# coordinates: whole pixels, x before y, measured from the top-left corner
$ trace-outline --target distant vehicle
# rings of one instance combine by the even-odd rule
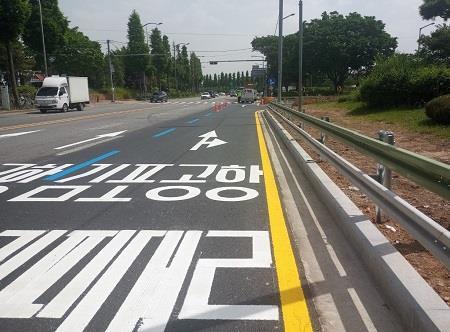
[[[257,94],[256,90],[252,89],[247,89],[247,88],[243,90],[242,93],[240,100],[241,103],[251,103],[255,102],[257,98]]]
[[[42,113],[46,113],[49,110],[59,110],[62,112],[66,112],[70,109],[76,108],[79,111],[84,110],[85,105],[90,103],[89,96],[88,77],[60,77],[58,74],[50,77],[46,77],[43,82],[42,87],[37,92],[35,99],[35,105]]]
[[[206,99],[210,99],[212,98],[210,93],[208,92],[204,92],[201,94],[201,98],[202,100]]]
[[[232,90],[231,90],[229,94],[231,98],[232,97],[237,97],[236,91]]]
[[[211,96],[211,98],[215,98],[219,96],[218,95],[217,92],[213,91],[209,91],[209,92]]]
[[[221,96],[225,96],[227,95],[223,92],[221,92],[217,95]]]
[[[154,92],[150,98],[150,102],[155,103],[162,102],[166,102],[168,101],[168,97],[167,93],[163,91],[158,91],[160,92]]]

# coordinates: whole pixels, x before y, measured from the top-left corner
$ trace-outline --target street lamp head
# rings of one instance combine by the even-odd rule
[[[294,14],[296,13],[293,13],[284,17],[283,16],[283,20],[296,15]]]

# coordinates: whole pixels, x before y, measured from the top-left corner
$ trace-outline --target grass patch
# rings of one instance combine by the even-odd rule
[[[375,108],[368,108],[363,102],[348,101],[340,103],[334,102],[326,102],[315,104],[314,108],[325,110],[327,109],[342,110],[348,115],[365,119],[372,122],[382,122],[399,126],[406,129],[422,134],[429,134],[450,139],[450,125],[439,124],[427,117],[423,108],[389,108],[385,109]]]

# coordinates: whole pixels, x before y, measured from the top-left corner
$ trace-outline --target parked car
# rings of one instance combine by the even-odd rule
[[[229,92],[230,97],[237,97],[237,95],[236,91],[232,90]]]
[[[76,109],[80,111],[84,110],[85,105],[90,103],[89,95],[88,78],[86,77],[60,77],[58,74],[50,77],[46,77],[43,82],[42,87],[37,92],[35,99],[35,105],[42,113],[46,113],[49,110],[59,110],[62,112],[66,112],[70,109]]]
[[[212,97],[210,93],[208,92],[204,92],[201,94],[201,98],[202,100],[207,99],[211,99]]]
[[[166,102],[168,101],[168,97],[167,93],[163,91],[161,91],[153,93],[151,97],[150,98],[150,102],[156,102],[154,103],[162,102]]]

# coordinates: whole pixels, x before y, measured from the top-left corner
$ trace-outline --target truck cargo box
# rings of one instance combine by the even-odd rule
[[[68,81],[70,101],[71,104],[82,103],[89,103],[89,95],[88,78],[86,77],[67,77]]]

